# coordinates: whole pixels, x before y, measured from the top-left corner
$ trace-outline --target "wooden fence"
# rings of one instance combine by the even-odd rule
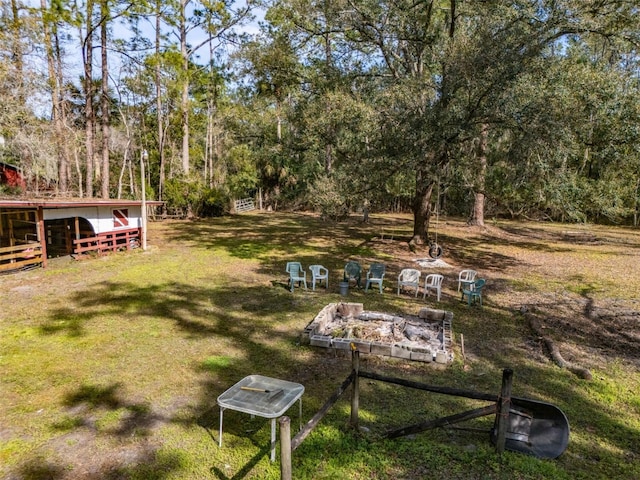
[[[483,416],[496,415],[496,451],[500,454],[505,450],[505,437],[508,421],[511,399],[511,391],[513,371],[507,368],[503,372],[502,388],[499,395],[482,393],[468,390],[429,385],[381,375],[359,370],[359,354],[358,350],[352,350],[352,360],[353,368],[351,373],[329,399],[297,435],[291,438],[290,433],[290,417],[284,416],[279,418],[281,450],[281,480],[292,480],[292,453],[316,427],[320,421],[351,384],[351,406],[350,423],[352,427],[358,427],[359,395],[359,378],[362,377],[442,394],[464,397],[479,400],[490,401],[490,405],[454,415],[420,423],[393,430],[387,432],[385,438],[395,438],[432,429]]]
[[[73,239],[74,249],[74,254],[85,254],[90,252],[94,252],[101,254],[106,252],[122,250],[124,249],[129,250],[136,248],[140,245],[141,232],[137,227],[131,229],[121,230],[112,232],[102,233],[95,236],[78,239]]]
[[[0,248],[0,272],[23,269],[43,262],[42,247],[39,242],[30,242],[22,244]]]

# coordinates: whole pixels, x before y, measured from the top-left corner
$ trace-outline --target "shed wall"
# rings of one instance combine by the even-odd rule
[[[128,206],[123,208],[107,206],[95,206],[93,207],[78,207],[70,208],[44,209],[44,220],[50,220],[79,217],[85,218],[92,226],[96,234],[121,230],[132,228],[142,228],[141,209],[139,206]]]

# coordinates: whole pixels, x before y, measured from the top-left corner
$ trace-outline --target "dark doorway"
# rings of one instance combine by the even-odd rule
[[[76,219],[78,222],[80,238],[93,237],[95,233],[91,224],[85,218],[79,217],[77,218],[69,218],[50,220],[45,220],[45,230],[47,250],[47,257],[52,258],[69,255],[74,252],[73,241],[76,237]]]

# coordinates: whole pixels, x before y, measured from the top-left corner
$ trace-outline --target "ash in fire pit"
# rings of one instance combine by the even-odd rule
[[[451,312],[426,308],[421,309],[417,315],[394,315],[386,313],[363,311],[363,304],[355,303],[333,303],[326,306],[306,328],[304,334],[311,345],[337,349],[350,349],[352,343],[361,352],[396,357],[425,362],[436,361],[443,364],[452,361],[451,342],[451,323],[453,316]]]

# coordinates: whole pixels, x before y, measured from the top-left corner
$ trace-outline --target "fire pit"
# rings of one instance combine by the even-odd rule
[[[398,315],[364,310],[361,303],[331,303],[324,307],[310,324],[304,329],[303,338],[314,346],[329,348],[350,350],[352,343],[360,352],[426,362],[450,363],[454,358],[451,349],[452,337],[451,324],[453,316],[452,312],[427,308],[421,309],[417,315]]]

